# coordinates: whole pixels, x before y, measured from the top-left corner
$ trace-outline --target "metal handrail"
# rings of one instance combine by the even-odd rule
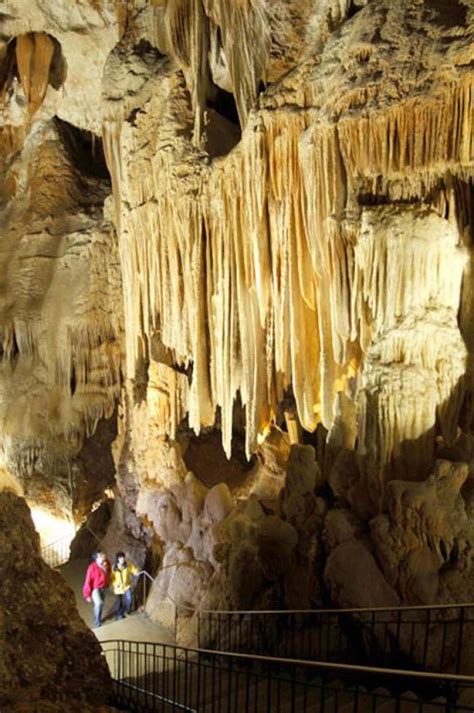
[[[50,567],[55,568],[65,564],[69,559],[70,551],[69,547],[70,543],[70,536],[65,536],[60,538],[41,547],[41,557]],[[63,551],[57,551],[59,550],[65,550]]]
[[[474,604],[466,605],[441,605],[437,607],[364,608],[315,610],[266,610],[215,612],[199,612],[197,616],[198,646],[212,649],[264,654],[273,651],[293,659],[301,658],[373,665],[382,663],[384,667],[398,668],[400,663],[409,662],[409,667],[424,668],[432,671],[460,673],[465,662],[465,645],[474,633]]]
[[[146,581],[147,577],[153,584],[153,579],[149,573],[145,570],[141,570],[136,576],[136,581],[134,586],[134,590],[135,589],[141,577],[143,577],[144,583],[145,581],[144,587],[142,603],[141,608],[144,612],[147,595],[146,590]]]
[[[365,673],[398,677],[404,677],[408,676],[421,680],[434,680],[469,684],[474,686],[474,675],[458,674],[446,674],[434,672],[419,671],[408,669],[398,669],[370,666],[303,659],[297,659],[282,657],[215,650],[197,647],[181,646],[169,643],[163,644],[153,644],[172,650],[190,654],[201,654],[205,656],[248,660],[286,665],[294,665],[326,670]],[[119,639],[100,640],[101,647],[107,644],[131,644],[135,646],[150,646],[151,642]]]
[[[474,602],[466,602],[451,604],[437,604],[407,605],[368,607],[336,608],[298,609],[276,609],[266,610],[262,609],[242,610],[235,610],[202,609],[182,604],[178,604],[169,597],[171,601],[181,608],[200,614],[235,615],[272,615],[295,614],[328,614],[335,613],[339,614],[346,613],[350,614],[395,611],[417,611],[438,610],[458,608],[474,608]],[[163,570],[180,566],[193,566],[186,562],[176,562],[160,567],[159,572]],[[146,573],[150,579],[155,580],[147,573]]]
[[[168,593],[167,598],[177,609],[185,609],[194,613],[199,613],[207,610],[199,610],[189,606],[182,604],[177,603]],[[174,563],[160,568],[160,572],[166,569],[178,566],[178,565],[191,566],[187,563]],[[155,582],[156,578],[151,576],[146,570],[142,570],[144,571],[139,572],[137,576],[146,575],[149,580],[153,583]]]
[[[417,611],[438,610],[447,610],[455,608],[474,608],[474,602],[447,604],[408,605],[369,607],[335,608],[301,609],[277,609],[265,610],[261,609],[243,610],[230,610],[204,609],[192,607],[182,604],[178,604],[169,596],[170,601],[180,608],[200,614],[235,615],[263,615],[312,614],[351,614],[379,612]],[[192,566],[187,563],[173,563],[161,567],[159,571],[179,566]],[[156,581],[148,572],[144,570],[137,575],[146,574],[150,581]]]
[[[282,609],[262,610],[258,609],[248,610],[218,610],[194,609],[192,610],[203,614],[244,615],[263,615],[304,614],[359,613],[386,612],[391,611],[407,611],[462,608],[474,608],[474,602],[463,603],[431,605],[410,605],[379,607],[330,608],[310,609]],[[190,609],[192,607],[183,607]]]
[[[42,545],[41,550],[42,552],[47,550],[52,547],[56,546],[61,543],[71,538],[68,537],[70,536],[64,536],[56,540],[48,543],[44,545]]]
[[[66,563],[69,559],[70,553],[69,547],[72,540],[70,536],[66,535],[41,547],[41,556],[47,561],[47,553],[52,549],[62,544],[67,542],[68,546],[68,556],[64,553],[62,557],[58,556],[54,558],[54,563],[47,562],[51,566],[56,567]],[[90,527],[88,523],[89,515],[84,524],[85,527],[100,545],[102,541]]]
[[[180,609],[197,615],[197,650],[228,651],[245,655],[257,650],[256,656],[274,649],[292,661],[304,660],[297,654],[303,654],[319,661],[324,656],[328,663],[345,662],[349,666],[356,666],[365,661],[369,664],[383,662],[383,669],[396,670],[401,662],[438,672],[443,676],[449,671],[461,676],[464,639],[471,638],[467,627],[467,638],[464,634],[465,625],[474,626],[474,603],[380,607],[366,607],[341,609],[261,610],[199,610],[176,602],[168,595],[168,599],[174,606],[174,628],[176,637]],[[279,617],[290,618],[289,625],[285,630],[286,637],[274,636]],[[154,579],[145,569],[138,574],[153,584]],[[145,611],[147,592],[145,583],[141,610]],[[425,615],[420,619],[405,618],[404,613]],[[445,647],[447,631],[456,642]],[[437,640],[436,627],[443,632],[442,641]],[[442,612],[452,612],[454,616],[445,619]]]

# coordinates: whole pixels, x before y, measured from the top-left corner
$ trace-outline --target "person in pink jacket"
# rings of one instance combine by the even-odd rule
[[[106,556],[105,552],[98,552],[93,555],[93,561],[88,567],[83,588],[83,594],[86,600],[93,603],[94,628],[100,627],[102,622],[102,612],[105,599],[105,593],[106,589],[109,584],[111,568]]]

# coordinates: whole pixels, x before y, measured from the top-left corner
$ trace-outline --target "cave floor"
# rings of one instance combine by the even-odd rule
[[[151,621],[141,613],[137,611],[120,621],[115,621],[112,612],[114,597],[111,591],[107,592],[104,610],[102,626],[98,629],[92,629],[92,605],[85,601],[82,594],[82,587],[89,560],[85,559],[77,559],[67,563],[58,569],[74,592],[78,611],[83,620],[96,636],[99,641],[125,639],[123,640],[154,642],[169,644],[175,643],[174,632]]]

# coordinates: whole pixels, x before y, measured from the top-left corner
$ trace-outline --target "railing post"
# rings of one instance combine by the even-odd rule
[[[197,680],[196,703],[196,709],[200,711],[200,702],[201,680],[201,655],[199,652],[197,655]]]
[[[425,637],[423,655],[423,667],[426,668],[427,662],[428,652],[429,638],[430,616],[431,610],[427,610],[425,625]]]
[[[297,713],[296,708],[296,674],[295,665],[292,666],[291,681],[291,713]]]
[[[455,673],[459,674],[461,664],[462,650],[463,635],[464,623],[464,608],[465,607],[461,606],[459,616],[459,626],[458,643],[456,655],[456,660]]]

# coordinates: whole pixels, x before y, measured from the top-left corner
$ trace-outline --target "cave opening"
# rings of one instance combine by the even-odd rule
[[[235,99],[233,94],[213,84],[213,89],[212,94],[207,103],[205,138],[205,148],[211,158],[218,158],[226,155],[240,142],[242,134]]]
[[[110,185],[110,175],[107,167],[101,138],[92,132],[77,127],[55,116],[54,121],[61,141],[71,162],[80,172],[83,176],[100,180],[105,181]]]
[[[232,440],[232,453],[229,460],[222,446],[222,434],[220,429],[211,429],[199,435],[189,434],[184,438],[181,434],[177,439],[183,443],[183,459],[188,470],[192,472],[199,481],[209,489],[220,483],[225,483],[231,491],[236,490],[244,484],[255,465],[256,457],[254,456],[248,461],[245,455],[244,438],[235,433]]]

